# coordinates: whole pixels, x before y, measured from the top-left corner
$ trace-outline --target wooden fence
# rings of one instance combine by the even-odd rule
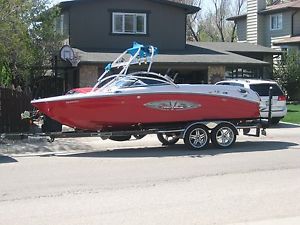
[[[28,131],[29,127],[29,126],[28,122],[21,119],[21,113],[22,113],[27,110],[29,111],[33,109],[30,103],[31,97],[22,92],[0,87],[0,133],[17,132],[23,132]]]

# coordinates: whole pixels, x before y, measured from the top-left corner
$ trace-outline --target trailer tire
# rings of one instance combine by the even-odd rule
[[[271,124],[273,125],[277,125],[280,121],[282,118],[280,117],[275,117],[271,118]]]
[[[168,145],[167,146],[176,144],[179,140],[180,138],[175,134],[162,133],[158,133],[157,136],[158,140],[164,145]]]
[[[112,136],[108,138],[111,140],[121,142],[130,140],[131,139],[131,135],[121,135],[117,136]]]
[[[237,132],[236,128],[232,125],[228,123],[221,123],[212,130],[211,135],[211,140],[214,146],[218,148],[228,148],[232,146],[235,143],[236,139]]]
[[[209,142],[209,133],[208,129],[205,125],[201,124],[197,124],[190,126],[185,132],[184,138],[184,142],[187,147],[193,150],[200,150],[204,149],[208,146]]]

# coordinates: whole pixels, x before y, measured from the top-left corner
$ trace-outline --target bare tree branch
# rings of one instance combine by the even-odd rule
[[[186,23],[187,31],[187,38],[188,40],[201,41],[199,40],[198,29],[197,31],[198,27],[200,12],[197,12],[197,13],[190,15],[187,16],[187,25]],[[185,4],[192,5],[197,7],[201,7],[202,1],[203,0],[175,0],[173,1]]]
[[[241,15],[242,10],[246,3],[246,0],[235,0],[234,8],[235,6],[236,8],[236,14],[234,15]],[[234,23],[231,34],[231,42],[233,42],[234,41],[236,36],[236,31],[237,25],[238,24]]]

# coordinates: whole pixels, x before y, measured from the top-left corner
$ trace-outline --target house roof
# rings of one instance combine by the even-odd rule
[[[300,36],[296,36],[292,37],[289,37],[284,39],[280,41],[273,42],[273,45],[277,45],[292,44],[300,44]]]
[[[266,14],[278,12],[287,10],[292,9],[300,10],[300,0],[295,0],[297,1],[294,1],[286,3],[282,3],[273,5],[266,7],[266,9],[261,11],[260,14]]]
[[[240,14],[242,15],[233,16],[226,19],[226,20],[230,21],[234,21],[240,19],[247,18],[247,14]]]
[[[259,66],[269,65],[269,63],[251,58],[237,54],[232,52],[226,51],[226,47],[219,48],[220,44],[218,42],[214,47],[212,42],[208,44],[204,42],[200,43],[193,43],[191,42],[186,45],[186,50],[163,52],[154,58],[154,62],[157,64],[162,64],[162,63],[178,65],[183,64],[210,65],[246,65]],[[85,52],[75,48],[75,52],[79,55],[81,62],[94,64],[101,63],[109,63],[115,60],[121,53],[109,52]]]
[[[161,4],[165,4],[181,8],[186,11],[187,14],[193,14],[199,11],[200,9],[200,8],[195,6],[186,4],[180,3],[174,1],[168,0],[147,0],[149,1],[156,2]],[[61,7],[64,9],[76,4],[83,3],[85,3],[89,1],[96,1],[94,0],[70,0],[72,1],[68,1],[60,2],[59,5]]]
[[[265,14],[274,13],[278,12],[292,9],[296,10],[300,10],[300,0],[298,0],[294,1],[285,3],[281,3],[273,5],[267,6],[266,9],[263,10],[258,13],[260,14]],[[243,15],[239,15],[227,18],[227,20],[232,21],[233,21],[245,18],[247,17],[247,14],[241,14]]]
[[[216,50],[221,51],[236,53],[261,53],[277,55],[282,53],[278,50],[258,45],[248,43],[234,42],[193,42],[193,44],[197,46]]]

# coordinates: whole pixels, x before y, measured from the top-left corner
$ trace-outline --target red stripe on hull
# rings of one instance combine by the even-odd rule
[[[81,99],[69,101],[57,101],[32,104],[48,116],[61,123],[76,128],[96,131],[108,127],[124,127],[139,124],[163,123],[207,120],[230,119],[255,118],[259,118],[259,107],[258,103],[251,102],[235,98],[194,94],[143,94],[139,95],[133,95],[119,96],[91,98]],[[199,104],[198,108],[183,110],[161,110],[147,107],[144,105],[151,102],[164,101],[186,101]]]

